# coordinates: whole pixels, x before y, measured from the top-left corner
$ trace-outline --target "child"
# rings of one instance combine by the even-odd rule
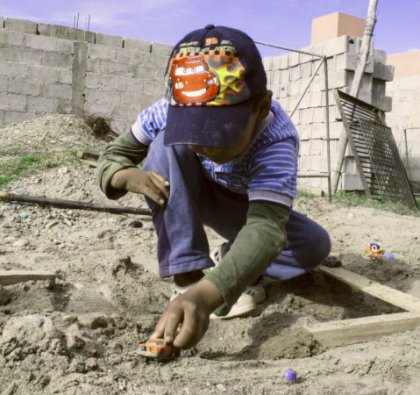
[[[162,338],[180,348],[190,348],[201,339],[208,327],[210,315],[231,318],[249,314],[265,297],[265,291],[258,281],[263,274],[283,280],[298,276],[313,269],[327,257],[330,250],[330,241],[327,232],[315,222],[291,209],[296,192],[297,164],[299,143],[297,133],[289,118],[276,101],[272,101],[260,55],[252,39],[241,31],[228,27],[209,25],[186,35],[174,48],[167,67],[168,100],[162,99],[143,111],[129,132],[124,133],[108,146],[99,159],[98,177],[101,188],[109,198],[117,199],[128,191],[145,195],[151,210],[158,239],[157,253],[161,277],[174,276],[174,289],[171,301],[159,320],[152,338]],[[228,241],[211,258],[204,225],[211,227]],[[137,165],[146,157],[143,170]],[[218,263],[212,271],[202,272]]]

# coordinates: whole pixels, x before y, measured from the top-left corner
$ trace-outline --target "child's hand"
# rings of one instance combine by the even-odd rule
[[[206,280],[202,280],[185,293],[176,297],[168,306],[159,321],[151,338],[153,339],[162,338],[168,343],[173,344],[175,347],[185,349],[193,347],[204,336],[209,324],[209,316],[213,310],[223,303],[223,299],[220,293],[212,283]]]
[[[145,195],[161,206],[164,206],[169,197],[169,182],[158,173],[151,171],[145,171],[136,167],[129,167],[131,168],[122,169],[115,173],[111,180],[111,186],[116,189],[124,189],[128,191]]]

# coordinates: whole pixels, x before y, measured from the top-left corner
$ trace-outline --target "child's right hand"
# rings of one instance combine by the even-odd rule
[[[111,186],[116,189],[123,189],[128,191],[145,195],[159,205],[163,207],[166,203],[169,197],[169,182],[158,173],[151,171],[145,171],[137,167],[131,167],[117,171],[113,176],[111,180]]]

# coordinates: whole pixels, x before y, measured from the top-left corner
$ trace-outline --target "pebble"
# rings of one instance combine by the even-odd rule
[[[24,247],[29,245],[29,241],[25,239],[20,239],[16,241],[13,244],[14,247],[18,247],[19,248]]]
[[[26,212],[23,212],[19,214],[20,218],[23,220],[28,218],[29,216],[30,215]]]

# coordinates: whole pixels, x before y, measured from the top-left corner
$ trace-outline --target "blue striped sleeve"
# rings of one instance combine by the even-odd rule
[[[296,188],[298,153],[298,145],[293,138],[289,138],[261,147],[253,156],[249,164],[250,180],[248,187],[249,200],[264,200],[276,202],[290,206],[296,195]]]
[[[168,103],[165,99],[161,99],[152,105],[141,112],[138,117],[136,123],[132,127],[132,131],[134,135],[142,144],[149,145],[154,139],[159,132],[165,129],[167,117]]]

